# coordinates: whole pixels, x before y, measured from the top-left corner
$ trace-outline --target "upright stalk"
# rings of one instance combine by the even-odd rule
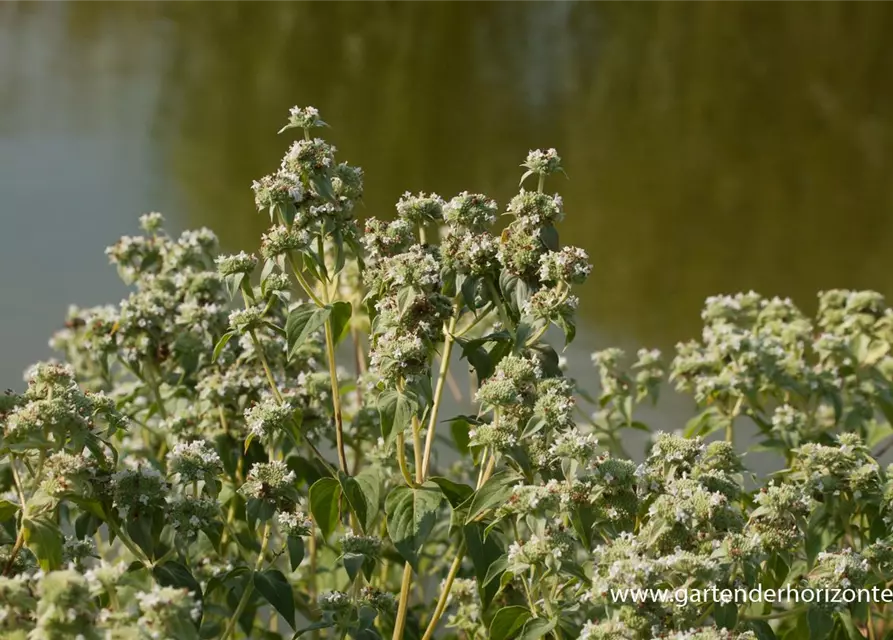
[[[449,368],[455,332],[460,312],[460,304],[457,300],[454,304],[454,310],[444,334],[444,344],[439,373],[434,392],[433,403],[428,425],[424,448],[424,454],[422,462],[422,477],[426,478],[429,471],[431,453],[434,439],[438,415],[444,388],[449,374]]]
[[[327,356],[329,364],[329,369],[336,429],[336,445],[340,468],[345,474],[349,474],[343,439],[343,423],[340,394],[340,390],[337,378],[334,343],[331,318],[326,320],[324,329],[326,342]]]
[[[466,543],[464,539],[458,549],[449,571],[434,611],[423,636],[421,640],[430,640],[446,608],[452,586],[460,567],[466,551]],[[495,466],[495,454],[488,457],[485,453],[481,460],[482,465],[476,488],[478,491],[489,478]]]
[[[234,632],[239,619],[244,611],[250,599],[254,589],[253,575],[245,587],[241,598],[220,640],[227,640]],[[263,535],[262,544],[258,557],[256,561],[254,571],[259,571],[263,564],[270,537],[271,529],[271,522],[269,519],[265,524]]]
[[[407,617],[408,603],[411,588],[412,574],[412,566],[407,562],[404,568],[394,630],[391,640],[403,640],[406,618]]]

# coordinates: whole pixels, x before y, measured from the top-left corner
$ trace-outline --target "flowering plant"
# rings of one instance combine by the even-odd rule
[[[702,339],[678,345],[668,376],[680,392],[693,394],[699,413],[678,433],[652,433],[645,459],[634,462],[624,450],[625,433],[650,430],[635,416],[638,406],[655,401],[667,375],[659,352],[642,350],[632,365],[614,348],[593,355],[601,384],[597,399],[563,372],[562,358],[546,339],[550,326],[574,340],[577,298],[572,292],[592,271],[585,251],[558,243],[563,200],[544,191],[547,177],[563,171],[556,150],[530,152],[519,192],[506,207],[507,224],[495,231],[500,207],[488,196],[464,192],[447,201],[434,194],[404,194],[392,221],[354,219],[363,188],[363,171],[335,160],[335,148],[311,133],[325,125],[314,108],[293,109],[284,131],[302,131],[276,172],[253,183],[258,209],[271,217],[257,254],[218,255],[215,236],[206,229],[168,236],[159,213],[141,217],[143,235],[121,238],[107,253],[133,291],[119,305],[71,310],[64,329],[51,339],[64,361],[38,364],[26,374],[27,390],[0,397],[0,638],[215,638],[260,637],[409,638],[768,639],[888,637],[893,625],[883,602],[805,604],[617,598],[618,589],[791,587],[794,591],[877,588],[893,581],[893,473],[877,462],[893,437],[893,313],[875,293],[832,291],[821,295],[817,317],[810,321],[791,302],[748,294],[707,300]],[[748,473],[740,453],[748,428],[785,464],[767,480]],[[444,416],[444,394],[455,382],[450,364],[467,362],[476,412]]]

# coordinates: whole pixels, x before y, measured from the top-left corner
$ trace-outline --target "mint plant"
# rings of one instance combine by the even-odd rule
[[[893,582],[893,478],[879,461],[893,440],[893,313],[877,293],[841,291],[822,293],[814,320],[787,301],[746,294],[708,299],[701,339],[678,345],[669,364],[654,350],[641,349],[633,362],[615,348],[592,354],[598,394],[564,374],[561,351],[575,339],[576,287],[593,269],[584,250],[559,244],[562,199],[544,190],[563,167],[555,149],[529,153],[518,193],[504,209],[485,194],[403,194],[392,219],[355,220],[363,189],[363,171],[336,159],[336,149],[314,134],[326,125],[312,107],[293,109],[282,132],[299,134],[275,172],[253,183],[257,209],[271,220],[257,254],[220,255],[214,234],[206,229],[170,236],[157,213],[141,217],[142,235],[122,238],[106,251],[132,292],[117,305],[70,310],[65,327],[50,340],[61,361],[36,364],[26,375],[27,390],[0,396],[0,637],[21,639],[120,638],[458,638],[715,639],[884,638],[893,632],[886,603],[876,592]],[[627,433],[650,430],[636,414],[668,381],[693,398],[696,415],[676,433],[652,433],[644,457],[629,457]],[[874,590],[875,599],[856,602],[731,601],[717,592],[785,587],[796,593]],[[472,411],[458,416],[444,413],[446,393],[462,394],[452,375],[458,360],[470,369]],[[743,451],[750,447],[776,452],[783,468],[765,478],[748,472]],[[651,593],[636,602],[617,593],[661,588],[713,596],[670,601]],[[551,326],[565,338],[557,349],[548,341]]]

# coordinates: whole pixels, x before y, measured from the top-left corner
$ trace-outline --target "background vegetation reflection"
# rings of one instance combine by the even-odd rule
[[[893,7],[886,4],[674,4],[630,5],[591,3],[234,3],[6,4],[0,15],[0,141],[3,235],[0,246],[9,296],[4,296],[4,379],[16,379],[63,317],[65,304],[114,301],[114,275],[100,254],[120,233],[134,230],[138,213],[160,209],[180,228],[206,224],[220,235],[226,249],[251,248],[268,220],[254,213],[250,180],[269,172],[288,142],[274,133],[292,104],[314,104],[335,127],[329,134],[344,158],[367,169],[367,215],[387,216],[402,191],[434,190],[449,198],[461,189],[486,192],[504,204],[516,187],[517,165],[530,147],[556,146],[571,178],[560,188],[570,213],[560,232],[590,253],[596,269],[581,293],[584,333],[578,349],[613,344],[667,347],[699,331],[699,307],[707,295],[753,288],[767,295],[789,295],[811,313],[817,290],[840,286],[877,289],[889,295],[893,145],[893,40]]]

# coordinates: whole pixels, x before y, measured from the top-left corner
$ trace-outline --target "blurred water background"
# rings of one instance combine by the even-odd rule
[[[334,127],[325,133],[339,148],[341,158],[366,169],[366,215],[389,216],[402,191],[434,190],[447,198],[464,189],[486,192],[504,204],[517,189],[520,163],[529,148],[556,146],[570,177],[549,183],[564,196],[568,216],[559,229],[565,242],[584,246],[595,263],[594,275],[581,290],[581,335],[566,354],[577,377],[589,376],[589,352],[608,345],[665,348],[700,332],[700,306],[708,294],[749,290],[790,297],[811,312],[817,290],[835,287],[872,288],[893,294],[893,38],[893,5],[886,3],[388,3],[185,2],[77,3],[0,3],[0,385],[19,388],[24,367],[51,354],[45,340],[60,326],[69,303],[87,305],[118,301],[126,291],[102,252],[122,234],[135,232],[139,213],[162,210],[174,230],[205,225],[217,232],[226,250],[254,249],[268,220],[254,211],[250,181],[274,169],[289,140],[275,134],[291,105],[314,104]],[[691,406],[673,398],[656,420],[668,427]]]

